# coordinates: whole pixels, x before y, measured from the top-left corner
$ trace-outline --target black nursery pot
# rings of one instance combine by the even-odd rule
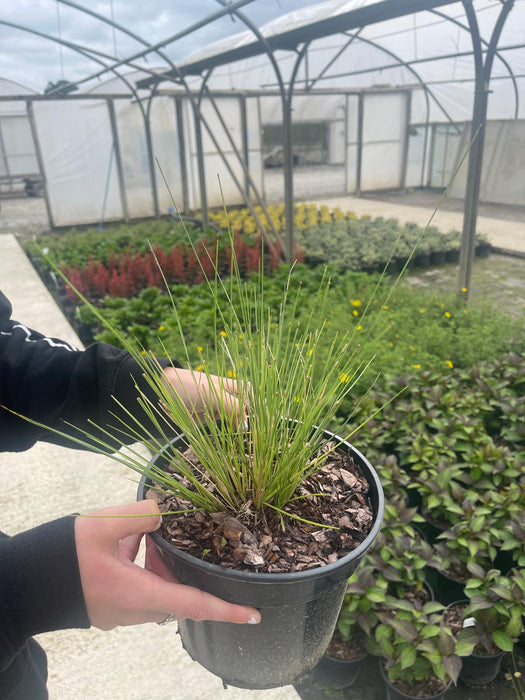
[[[258,573],[227,569],[201,560],[177,549],[156,532],[149,535],[155,544],[167,566],[182,583],[194,586],[230,602],[257,607],[261,612],[262,620],[259,625],[239,625],[219,622],[179,620],[179,630],[184,648],[194,660],[222,679],[225,684],[248,689],[265,689],[287,685],[298,681],[320,661],[331,639],[346,589],[347,581],[378,534],[383,517],[384,499],[382,488],[377,474],[365,457],[349,443],[343,441],[340,447],[350,453],[369,485],[369,494],[374,513],[374,521],[371,532],[356,549],[336,562],[311,570],[284,574]],[[144,477],[138,489],[138,500],[144,499],[149,483]],[[184,443],[184,436],[178,436],[172,444]],[[161,452],[153,461],[158,467],[162,456]],[[326,432],[327,438],[334,438],[333,434]]]
[[[306,681],[310,681],[311,684],[327,687],[333,690],[340,690],[351,687],[356,681],[363,665],[369,655],[365,650],[361,655],[353,659],[341,659],[325,654],[307,677]],[[299,684],[298,689],[302,686]]]
[[[465,582],[460,581],[451,577],[444,573],[432,567],[428,567],[426,571],[426,578],[434,591],[435,599],[444,605],[449,605],[465,597],[464,588],[465,590]]]
[[[500,669],[502,659],[506,652],[501,651],[500,653],[491,655],[483,655],[473,654],[462,658],[462,666],[459,677],[459,680],[463,683],[470,686],[482,686],[494,680],[498,674]]]
[[[444,687],[442,691],[437,694],[430,696],[420,696],[408,695],[395,686],[389,679],[383,667],[383,664],[380,660],[380,670],[385,686],[387,700],[442,700],[452,684],[450,680],[446,687]]]

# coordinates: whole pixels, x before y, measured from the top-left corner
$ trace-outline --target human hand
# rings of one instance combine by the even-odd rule
[[[208,620],[254,624],[260,622],[260,614],[256,609],[232,604],[190,586],[178,583],[154,554],[150,552],[148,556],[150,571],[134,563],[143,534],[157,530],[160,524],[158,506],[154,500],[146,500],[123,506],[106,508],[86,516],[77,516],[75,523],[75,536],[81,581],[88,615],[92,625],[104,630],[149,622],[161,622],[170,614],[179,619]]]
[[[187,408],[191,410],[195,417],[201,420],[211,415],[215,418],[219,417],[219,406],[224,406],[228,414],[232,416],[236,425],[243,425],[245,421],[246,406],[240,402],[246,401],[247,396],[240,395],[239,386],[235,380],[192,370],[171,367],[163,368],[163,373],[168,380],[172,388],[183,400]]]

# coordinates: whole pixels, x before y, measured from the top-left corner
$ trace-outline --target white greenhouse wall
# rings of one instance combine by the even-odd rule
[[[160,214],[166,214],[174,206],[181,211],[183,207],[183,188],[180,164],[180,153],[176,115],[176,108],[175,101],[170,97],[161,96],[153,100],[151,121],[154,126],[152,130],[152,145],[155,162],[154,167],[158,201]]]
[[[113,143],[106,101],[99,100],[65,101],[46,101],[34,102],[34,109],[37,133],[44,164],[48,196],[54,226],[65,226],[99,221],[103,214],[106,220],[123,219],[123,210],[120,198],[117,175],[112,155]],[[104,214],[104,202],[107,187],[107,200]]]
[[[122,100],[115,100],[114,105],[126,195],[128,213],[131,218],[141,218],[152,216],[154,212],[150,167],[147,152],[144,123],[138,103]]]
[[[480,186],[480,200],[484,202],[514,205],[522,205],[525,200],[525,120],[503,120],[488,122],[486,128],[484,156],[482,166],[482,174]],[[467,162],[466,159],[459,171],[455,180],[450,189],[450,196],[455,197],[464,197],[467,172]],[[456,166],[468,148],[470,140],[470,129],[464,129],[456,153]]]
[[[398,188],[402,186],[402,173],[407,127],[407,118],[408,102],[407,93],[367,94],[364,99],[362,164],[361,175],[361,191],[368,191]]]

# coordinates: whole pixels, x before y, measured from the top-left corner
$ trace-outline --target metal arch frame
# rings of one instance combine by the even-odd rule
[[[502,6],[491,36],[484,61],[480,34],[476,15],[470,0],[462,0],[469,25],[473,47],[476,79],[473,111],[471,126],[471,140],[468,161],[467,181],[465,195],[463,224],[460,251],[458,282],[458,292],[466,301],[469,295],[475,246],[475,237],[482,164],[490,79],[494,57],[501,32],[508,16],[514,5],[514,0],[501,0]]]
[[[76,86],[97,78],[104,74],[124,65],[135,67],[132,62],[138,58],[143,58],[149,54],[180,39],[225,15],[230,13],[230,7],[225,10],[219,11],[190,26],[190,27],[167,38],[155,44],[148,44],[148,48],[133,54],[127,58],[118,60],[113,57],[115,61],[113,65],[70,84]],[[109,19],[95,13],[87,8],[78,5],[76,9],[81,9],[87,13],[110,24],[113,23]],[[235,0],[232,5],[231,8],[241,7],[254,1],[252,0]],[[149,71],[141,66],[139,68],[150,75],[163,80],[169,79],[163,75],[161,76],[153,71]],[[114,26],[125,32],[129,32],[125,28],[121,28],[119,24]]]
[[[458,287],[461,290],[465,289],[464,298],[468,296],[474,252],[474,243],[482,160],[485,125],[488,97],[488,86],[494,57],[496,53],[498,40],[507,17],[514,4],[514,0],[501,0],[502,8],[488,45],[485,64],[483,60],[482,44],[475,10],[472,5],[472,0],[461,0],[467,18],[473,45],[476,85],[472,119],[472,134],[478,134],[470,149],[465,201]],[[242,14],[236,11],[234,14],[246,24],[260,41],[271,61],[279,84],[283,109],[283,144],[285,156],[285,209],[286,213],[288,253],[291,253],[293,242],[293,220],[292,216],[293,198],[293,174],[291,140],[291,98],[294,83],[290,80],[290,99],[286,99],[282,77],[268,42],[261,34]],[[215,0],[224,6],[226,0]]]
[[[0,20],[0,24],[36,35],[64,46],[105,67],[104,62],[92,54],[108,57],[100,52],[91,50],[68,41],[18,24]],[[115,150],[118,176],[119,180],[119,190],[121,197],[125,190],[121,158],[118,142],[114,111],[109,99],[105,97],[108,108],[108,114],[112,130],[113,146]],[[41,171],[45,173],[41,151],[38,141],[34,116],[31,99],[26,99],[32,134],[35,142],[37,157]],[[135,88],[124,76],[120,75],[116,69],[108,67],[107,70],[111,72],[125,84],[136,98],[142,113],[143,109],[141,101]],[[54,227],[54,222],[48,195],[46,187],[44,189],[46,208],[50,224]],[[121,202],[125,220],[128,216],[126,197]],[[45,98],[52,99],[52,90]]]
[[[485,63],[483,63],[483,50],[481,46],[484,42],[480,36],[476,13],[471,0],[456,0],[463,5],[472,42],[475,68],[475,94],[472,119],[472,130],[476,129],[478,136],[469,153],[469,171],[467,183],[462,241],[462,251],[467,250],[473,251],[472,243],[477,213],[477,197],[479,193],[479,183],[483,146],[477,146],[483,140],[487,107],[488,87],[494,57],[497,55],[506,65],[516,93],[516,82],[511,70],[499,53],[497,45],[501,31],[506,19],[514,4],[514,0],[500,0],[502,8],[487,48]],[[75,83],[77,85],[111,71],[125,82],[115,69],[124,64],[132,66],[132,61],[162,47],[226,14],[235,15],[249,27],[257,38],[260,45],[268,55],[274,67],[278,81],[283,107],[291,104],[291,98],[286,102],[282,78],[270,44],[250,22],[238,10],[252,0],[239,0],[235,2],[217,1],[223,6],[222,10],[212,15],[186,30],[164,40],[110,66],[98,61],[104,68],[95,74]],[[283,109],[285,151],[291,160],[291,123],[288,110]],[[291,163],[285,163],[285,199],[293,204],[293,193],[292,170]],[[460,286],[468,287],[465,278],[470,282],[469,265],[460,263]],[[297,43],[287,46],[282,41],[278,44],[272,41],[276,48],[296,50]],[[287,220],[287,239],[290,243],[293,236],[293,219],[288,217],[291,228],[289,232]],[[67,42],[61,43],[82,53],[82,49]],[[300,42],[301,38],[299,30],[294,32],[294,42]],[[96,52],[89,50],[85,55],[94,60],[93,56]],[[436,2],[432,10],[436,13],[436,7],[443,3]],[[455,19],[445,16],[446,20],[458,23]],[[161,76],[147,70],[158,80]],[[135,90],[130,86],[131,93],[136,94]],[[25,27],[18,27],[23,30],[30,31]],[[57,42],[57,38],[47,37]],[[294,87],[290,86],[290,96]],[[166,80],[167,76],[163,74],[162,79]]]
[[[294,86],[300,64],[305,55],[310,42],[305,43],[297,58],[286,90],[281,72],[268,41],[245,15],[237,10],[232,12],[252,31],[262,44],[272,64],[278,83],[283,113],[283,166],[285,186],[286,253],[286,257],[290,263],[293,259],[294,222],[293,215],[294,206],[293,197],[293,164],[291,108]],[[412,72],[422,87],[425,95],[427,111],[427,123],[429,119],[430,106],[428,94],[430,94],[449,122],[453,124],[453,120],[430,90],[426,86],[416,71],[409,65],[389,50],[377,45],[373,41],[358,37],[359,40],[374,46],[388,55]],[[423,175],[426,163],[426,155],[428,148],[428,127],[425,131],[424,153],[422,168]],[[342,54],[362,29],[362,27],[343,48],[338,55]],[[225,0],[216,0],[221,5],[225,6]],[[405,144],[405,149],[408,148],[408,138]],[[318,76],[314,82],[318,81],[322,76]],[[342,33],[348,36],[348,31]],[[336,60],[337,56],[331,60]]]
[[[201,130],[201,123],[204,124],[217,150],[256,221],[268,244],[272,244],[267,238],[265,228],[250,202],[249,193],[245,193],[238,181],[207,122],[203,119],[200,107],[207,80],[213,69],[209,70],[202,83],[197,99],[195,100],[182,74],[168,56],[135,33],[109,19],[70,0],[57,0],[60,2],[89,15],[129,35],[144,46],[150,48],[166,62],[178,76],[177,78],[167,78],[173,82],[182,84],[191,101],[194,113],[200,189],[203,225],[207,227],[209,223]],[[146,111],[142,110],[146,135],[149,164],[155,215],[159,216],[158,198],[154,165],[150,118],[153,99],[160,83],[156,82],[150,93]],[[239,154],[219,111],[211,97],[214,108],[218,115],[233,148],[250,183],[266,214],[264,203],[257,192],[248,170]],[[279,236],[269,216],[266,216],[278,241]],[[237,7],[253,0],[243,0],[243,3],[236,3]],[[145,70],[153,75],[158,74]]]
[[[56,0],[86,14],[113,27],[126,34],[147,48],[146,50],[122,62],[117,61],[117,65],[122,63],[134,67],[131,62],[134,58],[151,53],[155,53],[167,63],[178,75],[178,79],[171,78],[172,82],[177,82],[181,83],[190,97],[196,120],[197,118],[198,110],[185,80],[171,60],[160,48],[165,45],[194,31],[204,25],[213,21],[224,13],[216,13],[200,22],[196,23],[186,30],[178,33],[169,39],[155,45],[151,44],[135,33],[110,19],[79,5],[71,0]],[[157,90],[158,82],[150,92],[146,111],[141,107],[145,132],[152,193],[155,216],[159,216],[159,208],[152,139],[150,118],[153,98]],[[201,143],[200,127],[196,127],[198,157],[199,179],[203,219],[203,226],[207,227],[209,223],[206,196],[205,180],[203,168],[202,141]],[[235,4],[242,6],[253,1],[251,0],[240,0]],[[156,73],[140,67],[140,69],[153,75],[157,75]],[[98,77],[101,73],[99,73],[91,78]],[[86,77],[82,82],[91,79]],[[117,60],[114,56],[112,60]]]
[[[519,107],[519,93],[515,75],[507,61],[503,57],[496,46],[495,54],[506,68],[512,81],[514,89],[515,99],[515,106],[514,119],[518,119]],[[432,8],[429,12],[446,20],[451,22],[460,28],[470,33],[470,28],[455,18],[449,17],[440,11]],[[487,47],[489,46],[489,42],[480,37],[481,43]]]

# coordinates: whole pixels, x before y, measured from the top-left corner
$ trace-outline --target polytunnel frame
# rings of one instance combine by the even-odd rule
[[[135,38],[147,48],[121,60],[50,36],[46,37],[99,62],[104,69],[68,86],[75,86],[111,71],[126,83],[140,104],[145,126],[155,211],[158,214],[157,193],[149,127],[149,113],[158,82],[167,80],[183,85],[192,102],[196,124],[204,123],[200,109],[203,93],[212,70],[218,65],[238,59],[239,49],[219,54],[203,61],[178,66],[160,52],[161,48],[227,14],[237,17],[248,27],[257,39],[256,51],[248,45],[247,55],[267,53],[277,78],[283,111],[283,134],[286,228],[285,253],[291,260],[293,247],[293,170],[291,105],[294,93],[294,84],[300,64],[306,53],[309,43],[317,38],[342,33],[358,26],[360,32],[364,26],[424,10],[430,11],[448,21],[453,22],[470,33],[475,72],[474,78],[475,88],[471,124],[471,134],[461,242],[458,288],[465,300],[469,293],[474,246],[490,76],[499,38],[506,20],[514,4],[514,0],[500,0],[501,9],[489,41],[485,42],[480,35],[476,13],[471,0],[384,0],[274,36],[266,38],[239,9],[253,0],[216,0],[223,8],[185,30],[154,45],[150,44],[123,27],[69,0],[57,1],[86,12]],[[124,65],[136,68],[131,61],[153,52],[158,53],[170,66],[176,77],[165,72],[161,74],[139,67],[144,72],[153,76],[137,83],[137,89],[155,83],[155,89],[151,90],[146,114],[142,109],[141,100],[136,91],[115,69]],[[274,51],[284,49],[298,53],[287,91],[277,62],[274,56]],[[436,7],[459,3],[463,5],[467,21],[467,26],[437,11]],[[201,188],[201,201],[205,224],[208,218],[205,186],[203,175],[204,159],[201,142],[198,148],[199,177]],[[192,93],[183,77],[189,73],[203,78],[196,105]],[[249,174],[240,157],[245,176],[244,198],[249,207]],[[515,78],[509,65],[499,56],[506,67],[513,82],[518,111],[518,96]],[[340,25],[342,16],[352,20],[355,24],[342,32]],[[416,74],[409,61],[400,60],[399,64]],[[101,55],[115,63],[106,66],[95,54]],[[426,99],[431,92],[425,83],[424,91]],[[18,28],[45,36],[41,33],[19,26]],[[224,155],[216,143],[217,150],[227,165]],[[33,101],[33,97],[25,99],[28,105]],[[486,48],[485,61],[483,57],[483,44]],[[54,96],[52,90],[45,98]],[[318,28],[317,34],[313,32],[313,26]],[[119,185],[123,181],[119,173]]]
[[[70,49],[103,66],[102,70],[79,81],[68,82],[67,87],[68,93],[84,82],[94,79],[107,72],[111,72],[126,85],[138,104],[143,119],[152,195],[155,215],[159,216],[159,211],[150,125],[151,93],[148,102],[148,108],[144,110],[142,100],[134,86],[122,75],[116,69],[121,66],[129,66],[154,76],[159,74],[131,62],[155,51],[174,71],[178,70],[171,60],[159,49],[193,32],[238,8],[250,3],[254,0],[236,0],[223,9],[211,14],[182,31],[156,44],[151,44],[133,32],[109,19],[70,0],[56,0],[98,20],[106,23],[130,36],[148,48],[121,60],[115,57],[20,24],[0,20],[0,24],[36,35]],[[127,99],[130,95],[98,95],[97,98],[106,100],[108,108],[112,137],[112,158],[114,152],[117,165],[118,181],[122,207],[125,221],[129,219],[125,192],[124,177],[118,139],[118,133],[114,111],[113,99]],[[64,99],[93,99],[92,95],[71,95],[63,92],[65,87],[61,86],[47,92],[44,96],[33,95],[25,100],[38,163],[41,172],[45,173],[44,165],[36,128],[32,102],[38,100],[48,100],[54,97]],[[50,226],[55,228],[47,190],[45,190],[45,200]],[[184,81],[184,76],[180,75],[178,80],[172,80],[185,86],[193,106],[195,105],[192,93]],[[201,183],[203,179],[202,145],[199,149],[199,166]],[[113,65],[107,65],[96,55],[114,61]],[[205,205],[205,218],[204,225],[208,226],[207,208]],[[222,154],[212,133],[210,132],[220,155]],[[177,109],[177,123],[181,115]],[[12,95],[1,99],[13,99]],[[181,149],[181,158],[185,152]]]
[[[373,18],[374,23],[424,10],[430,11],[470,33],[474,66],[474,100],[472,113],[466,189],[465,194],[458,280],[458,290],[464,300],[468,299],[470,287],[475,246],[475,237],[484,143],[485,126],[491,73],[494,58],[497,54],[497,45],[505,22],[514,4],[514,0],[500,0],[501,8],[489,41],[482,40],[472,0],[427,0],[426,2],[392,0],[376,4],[385,10],[386,16]],[[309,25],[288,32],[285,37],[281,35],[272,36],[271,41],[265,37],[237,10],[231,11],[253,32],[263,50],[255,52],[249,47],[243,51],[250,56],[266,52],[274,68],[279,86],[283,112],[283,164],[285,183],[286,247],[290,261],[293,248],[293,161],[291,131],[291,105],[294,83],[300,62],[304,55],[304,48],[315,38],[331,35],[327,33],[308,38]],[[286,48],[297,52],[297,47],[304,42],[303,50],[300,52],[289,83],[289,96],[286,95],[281,73],[273,55],[274,50]],[[183,67],[183,71],[195,74],[224,63],[224,58],[227,54],[230,62],[241,59],[242,47]],[[439,6],[452,4],[462,2],[468,25],[460,23],[435,9]],[[502,59],[512,79],[517,100],[518,96],[515,79],[509,65]],[[360,8],[345,14],[359,16],[368,8]],[[411,62],[400,60],[400,64],[412,71]],[[346,33],[334,27],[332,34]],[[281,44],[286,37],[290,43],[287,47]],[[225,7],[227,0],[215,0]],[[409,4],[414,7],[410,12],[405,11]],[[483,61],[483,44],[486,48],[486,55]],[[337,22],[341,21],[342,15],[337,15]],[[394,5],[398,7],[398,11],[393,10]],[[425,93],[430,92],[425,85]],[[372,6],[372,11],[379,9]]]

